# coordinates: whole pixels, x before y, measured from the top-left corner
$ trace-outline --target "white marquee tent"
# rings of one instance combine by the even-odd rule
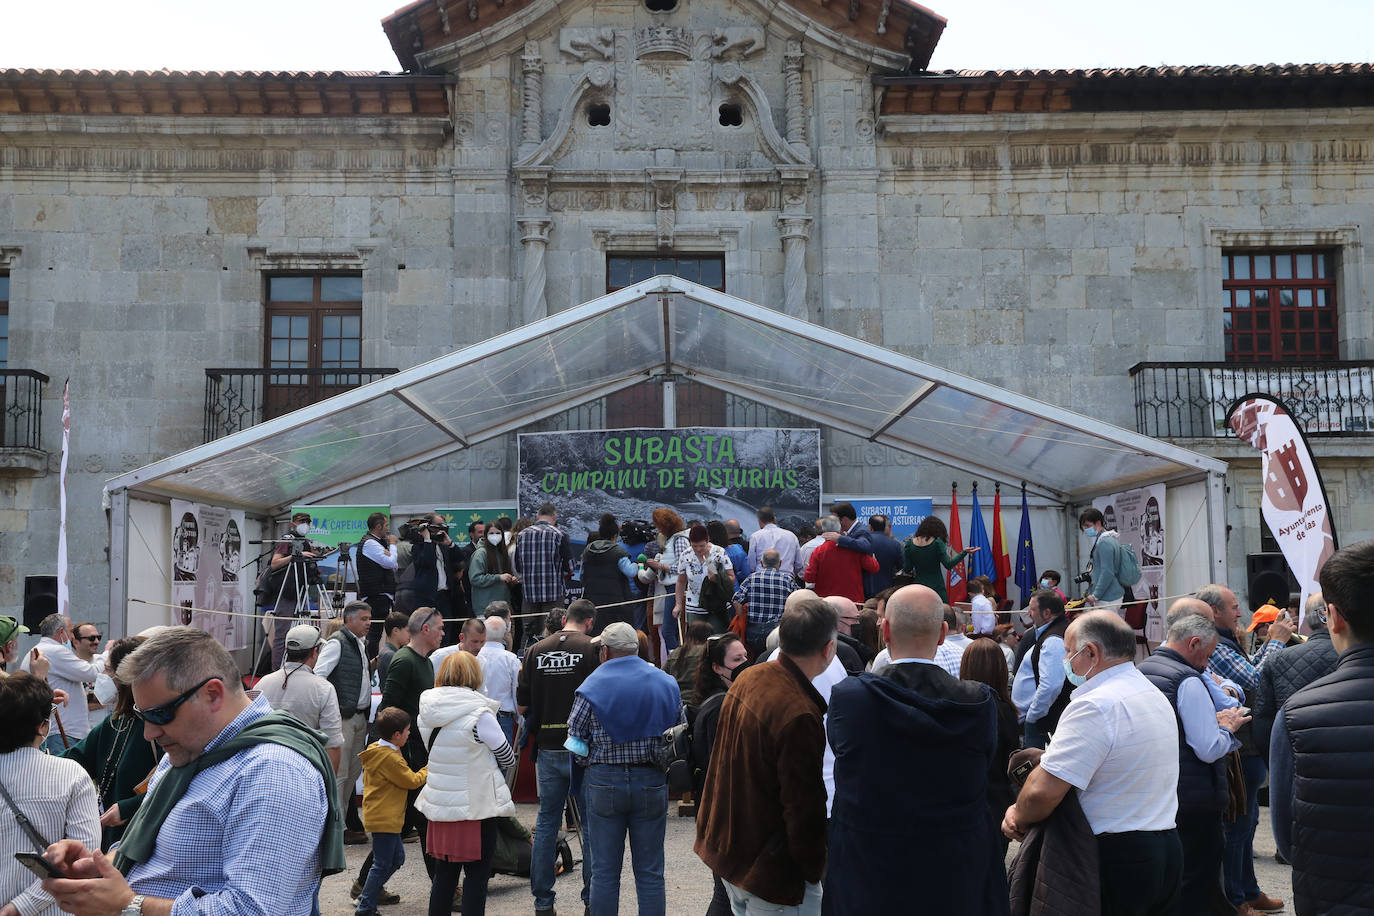
[[[296,504],[314,504],[652,378],[689,378],[893,448],[1013,486],[1026,480],[1029,493],[1067,506],[1086,505],[1094,497],[1152,483],[1189,484],[1192,516],[1204,511],[1209,575],[1225,581],[1225,462],[1075,413],[674,277],[659,276],[439,358],[114,478],[107,483],[111,510],[111,634],[126,632],[131,551],[153,550],[144,537],[130,538],[131,502],[178,498],[246,510],[251,516],[268,519]],[[977,430],[980,446],[976,457],[967,448],[970,430]],[[665,396],[665,423],[673,426],[671,396]]]

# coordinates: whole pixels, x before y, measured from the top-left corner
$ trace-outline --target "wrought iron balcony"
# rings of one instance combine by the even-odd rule
[[[331,368],[327,369],[235,368],[211,368],[207,370],[203,442],[208,442],[264,421],[282,415],[398,372],[397,368]]]
[[[43,386],[50,381],[48,376],[35,370],[15,369],[0,369],[0,448],[41,450],[42,404]]]
[[[1308,364],[1170,363],[1138,363],[1130,369],[1134,388],[1138,431],[1149,436],[1168,438],[1233,438],[1224,421],[1233,402],[1250,393],[1270,394],[1285,403],[1308,436],[1374,435],[1374,361],[1334,361]]]

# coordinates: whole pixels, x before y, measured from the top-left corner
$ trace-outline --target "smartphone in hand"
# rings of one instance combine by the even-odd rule
[[[37,853],[21,851],[14,853],[14,858],[39,878],[63,878],[68,877],[54,865]]]

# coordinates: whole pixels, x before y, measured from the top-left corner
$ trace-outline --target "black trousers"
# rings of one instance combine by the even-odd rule
[[[1183,847],[1179,840],[1177,830],[1135,830],[1128,833],[1102,833],[1097,838],[1098,872],[1102,887],[1102,916],[1170,916],[1178,906],[1179,879],[1183,872]]]
[[[481,820],[481,860],[467,862],[453,862],[436,859],[434,869],[428,910],[429,916],[448,916],[461,874],[467,874],[463,884],[463,913],[467,916],[484,916],[488,885],[491,872],[491,861],[495,850],[497,829],[495,818]]]
[[[1213,913],[1234,913],[1235,909],[1226,901],[1222,884],[1222,866],[1225,844],[1222,814],[1218,811],[1204,813],[1186,812],[1181,807],[1177,819],[1177,829],[1183,852],[1183,870],[1175,912],[1180,916],[1202,916]]]

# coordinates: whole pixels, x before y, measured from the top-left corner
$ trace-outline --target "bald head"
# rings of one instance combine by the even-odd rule
[[[789,594],[785,602],[785,611],[792,608],[802,601],[810,599],[819,599],[819,596],[813,591],[809,589],[797,589]]]
[[[825,598],[825,602],[834,608],[838,616],[838,630],[842,633],[849,634],[853,625],[858,621],[858,608],[854,601],[844,596],[838,595],[832,595]]]
[[[501,616],[488,616],[485,621],[487,640],[502,643],[504,642],[506,634],[506,621]]]
[[[924,585],[910,585],[897,590],[887,601],[883,628],[891,656],[895,660],[901,658],[934,658],[936,647],[943,641],[946,631],[943,602],[937,593]]]
[[[1166,629],[1184,617],[1193,616],[1201,617],[1210,622],[1214,622],[1214,610],[1212,606],[1201,599],[1190,597],[1185,597],[1177,600],[1171,605],[1166,618]]]

